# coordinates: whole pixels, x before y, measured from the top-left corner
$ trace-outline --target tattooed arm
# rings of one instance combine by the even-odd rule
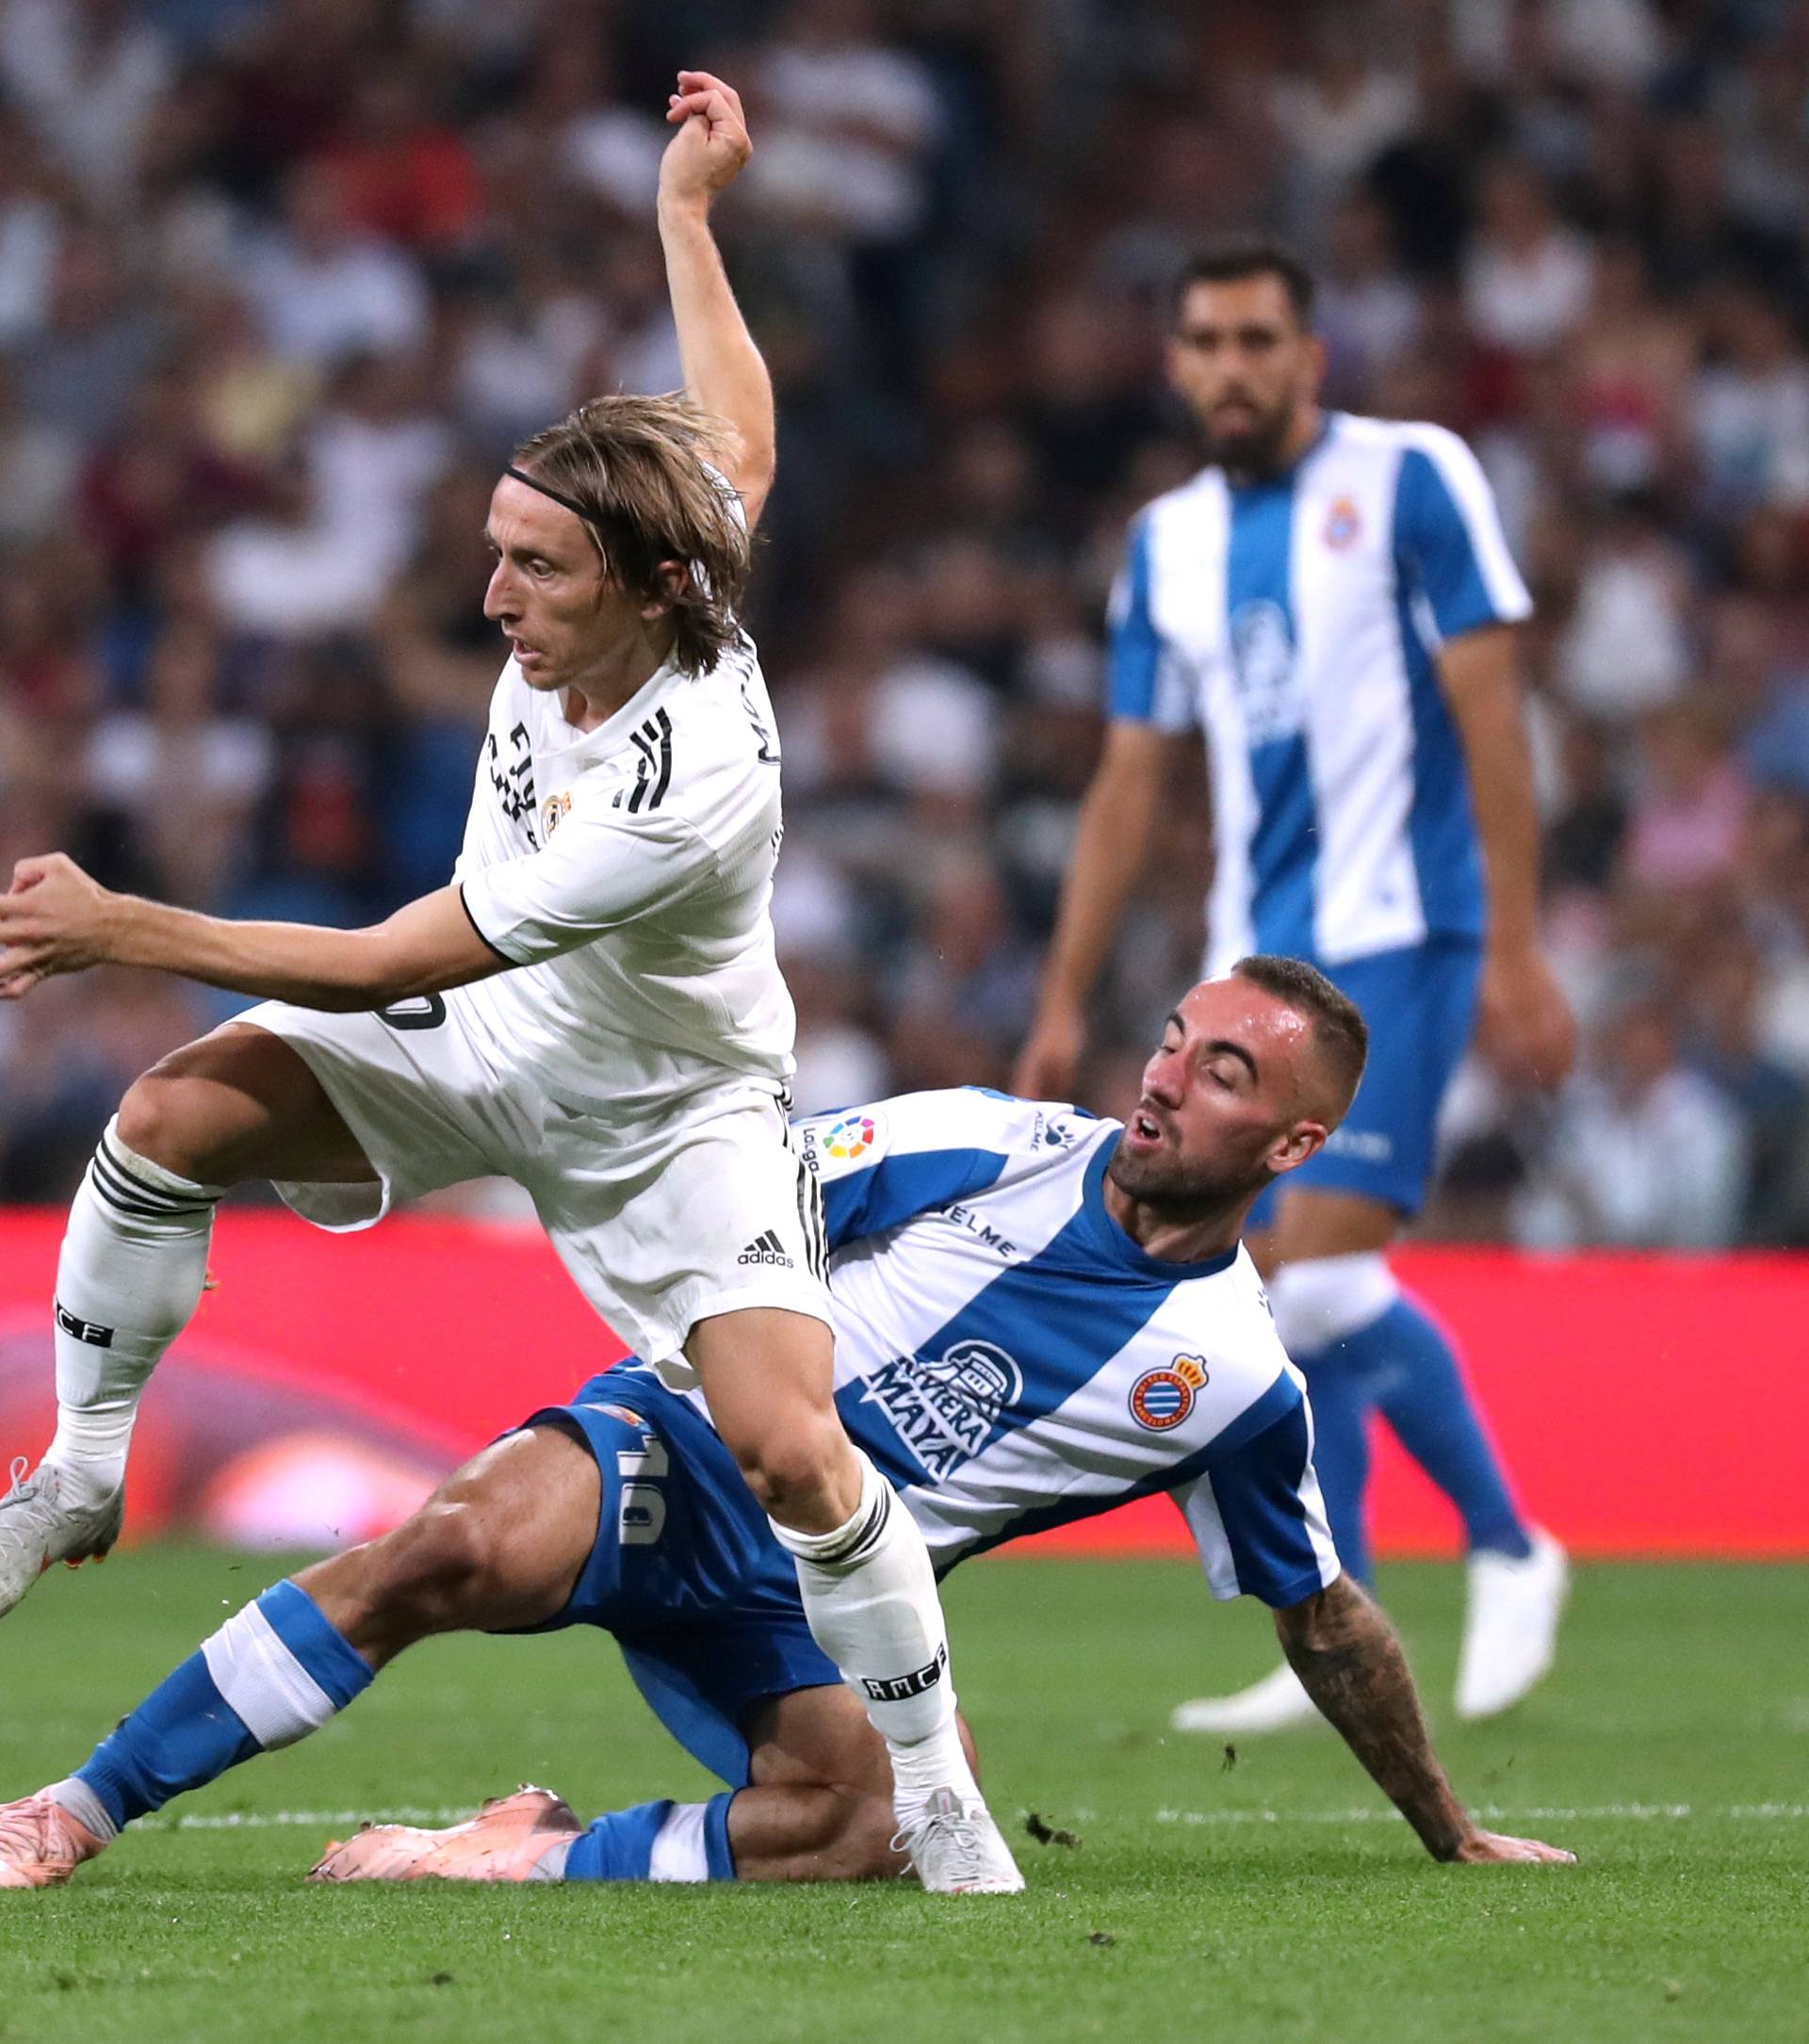
[[[1500,1836],[1479,1829],[1458,1800],[1431,1746],[1413,1682],[1396,1634],[1384,1613],[1350,1577],[1345,1576],[1300,1603],[1275,1613],[1277,1630],[1288,1660],[1322,1714],[1336,1728],[1374,1780],[1408,1820],[1432,1857],[1444,1862],[1571,1861],[1574,1855],[1531,1841]]]

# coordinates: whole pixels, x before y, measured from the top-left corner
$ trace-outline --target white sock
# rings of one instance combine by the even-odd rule
[[[120,1141],[116,1117],[106,1128],[73,1201],[57,1270],[55,1341],[58,1423],[45,1460],[56,1463],[79,1501],[97,1501],[120,1487],[139,1396],[163,1352],[190,1320],[204,1288],[214,1209],[223,1189],[191,1182],[139,1156]]]
[[[978,1795],[955,1724],[955,1697],[949,1673],[947,1637],[932,1565],[921,1533],[869,1457],[856,1450],[862,1471],[861,1501],[847,1523],[826,1534],[811,1535],[773,1522],[776,1538],[793,1554],[806,1614],[818,1644],[836,1663],[890,1749],[896,1788],[901,1799],[913,1799],[945,1785],[967,1796]]]
[[[648,1878],[651,1882],[691,1884],[707,1882],[710,1878],[706,1839],[709,1805],[704,1803],[681,1804],[674,1803],[652,1843]]]

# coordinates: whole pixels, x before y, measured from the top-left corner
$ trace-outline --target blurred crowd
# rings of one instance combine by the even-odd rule
[[[0,0],[0,861],[60,846],[109,884],[231,915],[361,922],[446,880],[457,851],[500,641],[481,617],[487,492],[511,445],[587,394],[680,381],[651,208],[672,73],[703,62],[742,87],[758,152],[717,225],[779,393],[782,446],[751,616],[782,720],[790,823],[775,912],[801,1020],[799,1102],[824,1107],[915,1085],[1008,1079],[1100,731],[1103,602],[1131,512],[1196,465],[1160,372],[1165,282],[1197,240],[1229,227],[1280,232],[1321,269],[1332,404],[1455,426],[1481,453],[1540,607],[1524,643],[1546,834],[1546,932],[1585,1022],[1582,1069],[1556,1101],[1512,1099],[1475,1063],[1454,1098],[1433,1233],[1543,1244],[1809,1244],[1809,10],[1800,0]],[[129,1079],[236,1005],[173,981],[116,973],[52,983],[0,1014],[0,1198],[61,1200]],[[1122,1107],[1157,1020],[1196,966],[1212,838],[1198,771],[1184,771],[1100,1004],[1087,1098]]]

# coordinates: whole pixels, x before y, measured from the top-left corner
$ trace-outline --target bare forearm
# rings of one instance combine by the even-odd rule
[[[1474,811],[1486,864],[1491,942],[1506,949],[1530,946],[1536,942],[1540,856],[1540,826],[1534,792],[1532,766],[1510,629],[1498,627],[1453,641],[1442,654],[1442,671],[1465,754]]]
[[[1154,790],[1141,787],[1126,790],[1104,777],[1096,780],[1084,802],[1044,979],[1042,997],[1044,1007],[1078,1007],[1085,1002],[1110,956],[1126,900],[1145,863],[1155,807]]]
[[[382,961],[371,931],[344,931],[274,922],[230,922],[134,897],[120,897],[106,941],[106,954],[114,963],[167,971],[235,992],[334,1011],[351,1011],[378,1005],[414,988],[393,991],[381,976]]]
[[[1395,1632],[1382,1611],[1346,1576],[1305,1603],[1277,1614],[1277,1628],[1289,1662],[1319,1710],[1339,1731],[1376,1783],[1403,1814],[1435,1859],[1456,1858],[1475,1828],[1450,1786],[1432,1749],[1412,1679]]]
[[[739,438],[737,484],[746,495],[762,495],[774,471],[775,443],[774,406],[770,377],[735,299],[702,203],[661,199],[658,222],[664,252],[671,302],[688,394],[698,405],[731,427]]]

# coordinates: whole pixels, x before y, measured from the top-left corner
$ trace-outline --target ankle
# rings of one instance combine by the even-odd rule
[[[915,1804],[940,1787],[953,1789],[965,1799],[979,1799],[981,1793],[953,1719],[926,1737],[913,1742],[888,1741],[894,1780],[894,1798],[899,1805]]]

